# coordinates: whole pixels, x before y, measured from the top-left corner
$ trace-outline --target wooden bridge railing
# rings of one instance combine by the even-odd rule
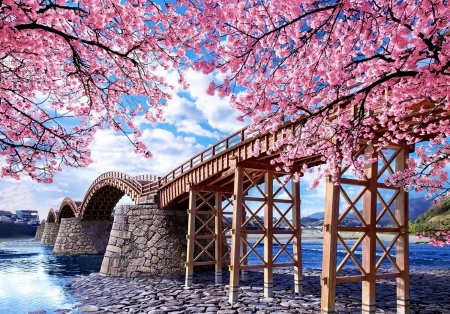
[[[88,195],[91,189],[94,188],[97,183],[102,180],[109,178],[115,178],[120,179],[127,182],[130,186],[138,195],[142,194],[142,186],[136,179],[136,177],[133,177],[125,173],[116,171],[111,171],[102,174],[93,182],[88,190],[88,193],[85,195]]]
[[[219,154],[253,137],[253,135],[246,133],[247,127],[232,134],[226,138],[219,142],[209,147],[193,157],[191,159],[169,172],[166,176],[159,178],[159,180],[151,182],[143,186],[143,195],[154,193],[162,187],[197,166]]]
[[[160,177],[155,175],[147,174],[142,174],[144,175],[140,175],[133,177],[134,180],[139,181],[143,181],[147,182],[160,180],[159,179]]]
[[[217,143],[209,147],[174,169],[164,176],[143,185],[142,195],[147,195],[157,193],[157,191],[188,172],[194,168],[222,153],[250,139],[254,139],[258,138],[258,135],[247,132],[248,128],[247,126]],[[417,114],[417,112],[427,112],[435,110],[434,105],[428,101],[423,101],[410,108],[415,112],[411,115]],[[329,119],[332,120],[345,112],[350,113],[352,119],[358,118],[360,107],[358,104],[344,111],[338,111],[329,115]],[[302,122],[309,117],[305,115],[294,122],[287,120],[281,128],[293,128]],[[364,112],[365,115],[373,114],[377,114],[381,112],[381,109],[369,112]]]

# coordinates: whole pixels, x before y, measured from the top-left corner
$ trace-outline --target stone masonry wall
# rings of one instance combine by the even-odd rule
[[[36,231],[35,239],[37,240],[41,240],[42,239],[45,227],[45,222],[42,222],[38,227]]]
[[[46,245],[54,245],[58,234],[59,228],[59,224],[57,223],[51,223],[47,222],[45,225],[43,233],[41,240],[41,244]]]
[[[61,219],[61,224],[58,235],[55,242],[53,252],[56,254],[67,254],[71,255],[86,254],[102,254],[105,252],[109,237],[112,225],[112,222],[108,221],[81,221],[81,218],[65,218]]]
[[[100,271],[100,275],[131,277],[155,275],[164,275],[184,273],[185,267],[187,242],[186,238],[187,230],[187,211],[165,210],[160,210],[154,205],[132,205],[116,207],[113,225],[109,241]]]

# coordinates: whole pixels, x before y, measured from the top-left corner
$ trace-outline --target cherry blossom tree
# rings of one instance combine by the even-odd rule
[[[220,71],[222,79],[211,81],[207,93],[231,98],[231,106],[253,121],[248,132],[274,132],[289,121],[300,122],[298,128],[277,144],[272,163],[289,170],[296,159],[319,155],[325,163],[311,187],[317,185],[322,175],[329,174],[338,182],[340,167],[352,165],[356,176],[363,176],[364,163],[373,162],[357,155],[362,140],[379,150],[390,143],[416,144],[418,160],[410,159],[406,170],[393,175],[387,182],[417,192],[427,191],[436,204],[450,196],[446,168],[449,162],[449,75],[450,5],[447,1],[427,0],[372,1],[360,0],[336,0],[332,1],[288,0],[232,1],[228,0],[126,1],[96,1],[68,2],[57,0],[0,0],[0,153],[6,160],[1,176],[29,175],[35,180],[49,182],[61,165],[85,166],[91,162],[88,146],[97,129],[110,128],[127,135],[137,151],[148,157],[152,155],[138,138],[141,134],[135,122],[136,116],[143,115],[151,121],[162,120],[162,107],[171,100],[167,84],[157,70],[175,67],[180,73],[180,83],[189,88],[182,71],[191,67],[206,74]],[[258,156],[260,145],[255,145],[254,155]]]
[[[151,120],[161,119],[161,100],[170,98],[163,78],[156,74],[157,66],[186,68],[192,64],[185,54],[191,52],[202,56],[192,63],[193,68],[208,74],[218,70],[225,74],[223,81],[212,81],[207,92],[231,97],[231,105],[253,120],[251,131],[273,132],[288,120],[302,122],[298,131],[279,143],[280,155],[273,161],[289,169],[294,159],[320,154],[329,165],[321,171],[337,176],[337,168],[351,163],[360,175],[364,163],[354,159],[361,138],[377,147],[406,140],[409,145],[429,139],[430,147],[416,150],[422,161],[410,161],[410,170],[392,177],[391,181],[419,191],[427,189],[434,195],[447,179],[446,172],[442,171],[448,160],[448,121],[446,117],[448,93],[448,40],[449,8],[445,1],[259,1],[254,2],[210,1],[179,1],[162,8],[153,2],[128,1],[121,4],[115,2],[1,1],[1,65],[2,154],[6,156],[10,167],[3,167],[3,175],[14,175],[21,172],[48,177],[59,165],[56,160],[72,165],[84,165],[90,162],[87,146],[97,128],[110,127],[131,135],[137,150],[151,155],[136,138],[141,134],[132,120],[138,113],[149,108],[145,116]],[[410,115],[418,103],[423,113],[411,123]],[[75,117],[75,125],[67,129],[61,121],[69,116]],[[140,97],[123,99],[126,94]]]
[[[420,192],[428,188],[433,194],[447,182],[447,174],[443,170],[448,163],[449,146],[445,139],[450,133],[448,114],[449,108],[449,39],[450,13],[449,4],[444,1],[254,1],[219,1],[204,1],[200,4],[190,1],[180,2],[188,8],[185,18],[183,33],[184,47],[202,55],[192,66],[205,74],[219,69],[224,75],[224,80],[210,82],[208,93],[231,97],[232,106],[242,112],[242,117],[252,117],[252,130],[275,132],[285,121],[302,121],[300,128],[279,144],[280,155],[273,161],[289,168],[293,160],[307,156],[322,155],[328,166],[321,173],[331,173],[337,181],[338,168],[352,163],[358,175],[362,173],[364,162],[354,158],[362,139],[378,148],[394,143],[405,142],[412,145],[428,139],[429,147],[416,150],[422,161],[409,160],[410,170],[396,175],[389,181],[393,184],[404,184],[409,188]],[[421,112],[412,119],[412,112]]]
[[[22,175],[28,175],[37,181],[51,182],[54,172],[61,169],[61,164],[77,167],[89,165],[91,160],[88,146],[98,129],[111,128],[127,135],[136,151],[149,158],[151,154],[139,139],[141,134],[135,122],[136,115],[144,115],[150,121],[161,120],[162,107],[168,98],[166,81],[157,72],[158,67],[166,68],[181,60],[173,52],[165,34],[171,31],[172,19],[179,15],[172,13],[170,6],[161,7],[151,2],[136,0],[121,1],[107,0],[103,1],[19,0],[0,0],[0,153],[4,160],[1,177],[10,176],[18,179]]]
[[[321,155],[326,166],[321,168],[312,188],[324,174],[330,174],[338,181],[338,171],[343,166],[353,165],[356,176],[362,176],[365,163],[373,161],[357,158],[361,139],[379,149],[390,143],[416,144],[419,161],[412,159],[408,161],[409,169],[395,174],[386,183],[404,186],[406,190],[429,191],[428,197],[434,197],[437,204],[441,198],[449,197],[447,166],[449,162],[450,145],[446,139],[450,134],[448,113],[450,109],[449,92],[450,5],[447,1],[425,0],[380,1],[350,0],[320,1],[303,0],[232,1],[228,0],[202,1],[177,1],[187,9],[177,37],[182,37],[184,49],[201,55],[192,66],[197,70],[207,74],[217,71],[223,73],[223,79],[211,81],[207,92],[224,96],[231,96],[231,105],[242,113],[241,118],[250,117],[252,121],[251,131],[274,132],[287,121],[301,121],[299,128],[279,143],[272,162],[289,170],[294,160],[310,156]],[[426,140],[427,144],[421,147],[417,144]],[[255,157],[260,153],[256,144]]]

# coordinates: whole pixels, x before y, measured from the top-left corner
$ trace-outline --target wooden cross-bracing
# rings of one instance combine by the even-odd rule
[[[235,172],[233,217],[230,272],[229,301],[234,302],[238,300],[239,282],[239,274],[241,270],[241,279],[245,281],[245,271],[252,269],[264,268],[264,297],[273,297],[273,268],[294,266],[294,279],[295,291],[299,294],[302,290],[302,268],[300,210],[299,184],[290,178],[291,189],[281,178],[287,175],[268,171],[257,171],[240,167],[236,167]],[[248,230],[248,226],[252,221],[259,226],[256,230]],[[264,244],[264,255],[259,254],[256,248],[260,244]],[[258,262],[254,264],[248,264],[248,258],[252,254]],[[279,235],[288,235],[285,242],[279,240]],[[281,255],[287,258],[288,262],[278,262]],[[293,253],[288,250],[289,244],[293,244]],[[287,227],[279,231],[282,221]],[[263,215],[263,222],[256,218]],[[252,183],[244,187],[245,181]],[[278,249],[274,251],[274,243]],[[254,241],[249,241],[250,235]]]
[[[200,191],[192,187],[189,192],[188,226],[187,243],[186,280],[185,284],[187,288],[192,285],[193,272],[194,266],[204,266],[215,265],[215,280],[218,284],[222,283],[222,266],[229,264],[229,247],[226,242],[230,237],[227,233],[230,229],[231,225],[228,217],[233,213],[230,211],[231,203],[230,198],[219,192]]]
[[[228,194],[220,192],[200,191],[201,187],[189,186],[188,233],[188,238],[186,269],[186,286],[192,286],[194,266],[215,265],[216,283],[222,282],[222,268],[229,263],[230,277],[230,302],[237,301],[239,286],[239,280],[246,280],[247,270],[264,268],[264,294],[268,297],[273,296],[273,268],[294,266],[294,286],[297,293],[302,291],[301,227],[300,222],[300,207],[299,184],[290,180],[286,186],[282,179],[286,174],[244,168],[237,166],[234,170],[234,185],[232,198]],[[249,264],[248,259],[251,254],[260,261],[255,264]],[[258,253],[257,246],[264,243],[264,254]],[[284,243],[278,236],[287,234],[287,239]],[[288,262],[278,262],[281,256],[287,258]],[[225,239],[227,244],[231,239],[231,247],[224,245]],[[248,229],[250,225],[257,227],[252,230]],[[277,249],[273,250],[273,244],[277,244]],[[292,243],[293,251],[288,249]],[[223,251],[223,247],[228,248],[227,252]],[[214,190],[210,185],[207,190]],[[282,224],[288,227],[279,228]]]
[[[301,235],[300,222],[300,198],[298,184],[294,182],[289,190],[279,190],[288,198],[280,197],[276,191],[280,185],[280,177],[297,172],[305,165],[312,167],[325,162],[320,155],[308,156],[295,160],[289,174],[280,173],[280,169],[270,163],[275,154],[280,153],[280,144],[290,135],[300,139],[301,119],[295,122],[287,122],[272,134],[259,134],[254,137],[243,129],[201,152],[163,177],[148,175],[134,177],[118,172],[109,172],[96,179],[87,192],[82,204],[78,206],[82,220],[99,220],[108,219],[112,209],[120,198],[127,193],[136,204],[157,203],[160,209],[189,209],[188,250],[186,266],[186,284],[191,285],[194,267],[215,266],[216,283],[222,282],[222,269],[229,263],[230,275],[230,302],[238,299],[239,280],[244,280],[248,269],[264,268],[264,294],[269,297],[272,293],[272,269],[279,266],[294,266],[295,292],[302,293]],[[409,308],[408,255],[408,214],[407,193],[399,187],[388,186],[383,182],[386,175],[405,168],[405,161],[409,151],[407,145],[391,145],[383,155],[375,154],[371,148],[362,144],[360,154],[366,158],[379,158],[377,163],[367,164],[363,179],[357,180],[347,176],[349,169],[343,169],[337,185],[328,178],[326,195],[324,233],[324,255],[321,280],[322,288],[322,313],[331,313],[335,312],[335,294],[336,284],[351,282],[362,282],[362,313],[373,313],[375,309],[375,280],[383,278],[391,278],[397,281],[397,304],[399,313],[407,313]],[[422,101],[411,108],[409,126],[416,124],[414,117],[431,118],[437,121],[449,114],[428,101]],[[279,242],[280,233],[289,233],[288,242],[293,243],[293,252],[287,251],[287,244]],[[390,233],[393,241],[386,243],[379,239],[379,233]],[[291,257],[292,263],[278,263],[279,253]],[[356,240],[350,243],[343,235],[344,231],[356,234]],[[390,220],[390,227],[381,228],[377,226],[382,219]],[[279,219],[288,221],[286,230],[278,230]],[[257,224],[259,230],[248,230],[249,223]],[[258,244],[264,245],[264,253],[260,253],[255,249]],[[259,264],[249,264],[249,256],[255,257]],[[357,270],[357,274],[345,272],[350,266]],[[379,271],[388,264],[394,271]],[[378,130],[381,136],[388,126],[380,126]],[[347,226],[348,219],[357,222],[356,226]],[[340,256],[338,250],[346,253]],[[369,114],[377,115],[378,110]],[[255,154],[255,146],[260,154]]]
[[[375,313],[376,305],[375,285],[377,279],[395,278],[397,282],[397,313],[409,313],[408,235],[408,215],[407,192],[401,187],[389,186],[384,183],[386,176],[405,168],[409,147],[404,144],[381,151],[379,154],[371,146],[363,146],[359,153],[366,158],[378,158],[377,162],[366,164],[364,178],[360,180],[351,179],[346,176],[348,168],[342,169],[339,186],[332,182],[331,178],[327,178],[324,230],[324,251],[321,282],[322,290],[322,313],[335,313],[335,296],[336,284],[351,282],[362,282],[362,313]],[[356,241],[346,241],[342,234],[344,232],[351,232],[357,235]],[[345,221],[350,218],[359,220],[359,225],[350,227],[345,226]],[[387,244],[380,239],[379,234],[391,234],[392,240]],[[359,274],[346,274],[345,267],[349,265],[358,270]],[[377,227],[382,219],[389,220],[389,227]],[[339,245],[339,250],[345,250],[345,255],[339,258],[337,253]],[[388,266],[390,271],[382,270],[384,266]],[[361,250],[362,256],[355,254]],[[381,208],[376,205],[381,203]]]

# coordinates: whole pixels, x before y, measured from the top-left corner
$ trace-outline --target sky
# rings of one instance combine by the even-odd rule
[[[134,176],[144,174],[163,176],[173,169],[208,147],[246,126],[249,122],[241,122],[237,121],[238,112],[230,108],[227,98],[222,99],[217,96],[211,96],[206,94],[207,87],[212,77],[217,74],[204,75],[193,71],[187,71],[186,78],[190,85],[189,90],[183,90],[178,84],[178,77],[176,71],[167,71],[163,74],[174,87],[173,98],[164,111],[165,123],[151,124],[142,118],[138,121],[143,134],[142,139],[153,154],[153,158],[147,159],[135,153],[132,146],[124,136],[111,130],[101,130],[96,133],[95,139],[90,146],[93,163],[85,168],[76,168],[64,167],[62,171],[55,174],[52,184],[38,183],[26,177],[17,180],[9,178],[0,179],[0,210],[7,210],[14,213],[18,210],[37,210],[41,220],[47,218],[48,213],[51,208],[58,210],[64,198],[69,197],[76,201],[82,201],[92,182],[103,173],[110,171],[119,171]],[[313,175],[308,175],[302,178],[301,187],[302,203],[301,216],[307,216],[313,213],[323,211],[323,199],[325,195],[325,187],[323,183],[311,192],[306,189],[313,179]],[[134,204],[126,194],[120,201],[118,205]]]

